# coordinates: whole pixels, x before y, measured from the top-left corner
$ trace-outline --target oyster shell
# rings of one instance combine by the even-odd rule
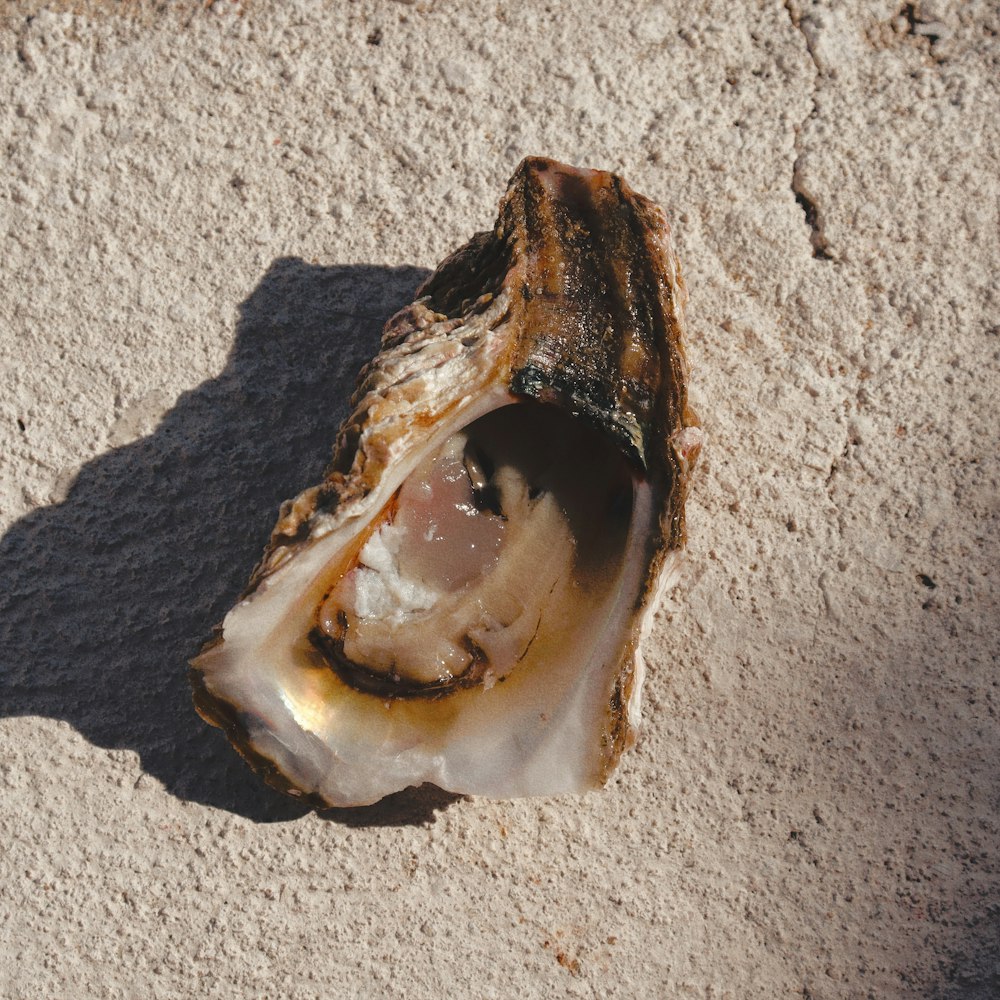
[[[574,168],[534,157],[520,164],[501,203],[497,224],[448,257],[418,291],[418,299],[387,322],[379,355],[364,369],[325,481],[286,504],[247,591],[191,666],[196,706],[273,785],[322,805],[366,805],[407,786],[430,782],[452,792],[504,797],[579,791],[602,785],[635,735],[644,667],[639,646],[660,590],[671,580],[684,539],[684,501],[688,475],[702,439],[687,404],[681,316],[685,293],[663,213],[612,173]]]

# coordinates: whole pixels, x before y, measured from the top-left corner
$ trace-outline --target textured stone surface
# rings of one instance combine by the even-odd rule
[[[421,3],[9,4],[0,27],[0,257],[0,802],[0,996],[9,997],[505,996],[994,998],[1000,990],[997,415],[1000,386],[1000,16],[991,2],[759,4]],[[654,629],[641,742],[603,794],[542,801],[455,800],[429,791],[404,794],[368,810],[313,815],[268,792],[190,708],[184,662],[247,579],[281,501],[319,475],[358,368],[374,349],[382,322],[445,253],[491,222],[507,177],[528,152],[616,170],[669,211],[688,280],[693,392],[709,437],[692,498],[686,580],[663,606]]]

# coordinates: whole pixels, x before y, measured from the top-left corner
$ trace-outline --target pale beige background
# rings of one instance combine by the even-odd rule
[[[991,998],[1000,994],[997,398],[1000,394],[998,206],[1000,17],[996,3],[466,2],[9,4],[0,29],[0,506],[0,997],[344,997]],[[357,369],[374,348],[381,323],[445,253],[491,222],[508,175],[527,152],[616,170],[669,211],[688,281],[693,394],[709,437],[689,509],[690,545],[684,581],[656,616],[641,742],[602,794],[512,803],[406,794],[372,809],[316,816],[267,791],[190,708],[184,662],[248,577],[280,502],[320,474]]]

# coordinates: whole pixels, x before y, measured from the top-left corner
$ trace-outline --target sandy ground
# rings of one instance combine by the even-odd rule
[[[0,997],[338,997],[993,998],[1000,994],[998,591],[1000,14],[995,3],[480,3],[11,4],[0,26],[0,378]],[[709,438],[691,500],[686,578],[656,615],[641,741],[603,793],[511,803],[407,792],[369,809],[314,814],[267,790],[190,707],[185,662],[240,589],[264,544],[279,502],[320,476],[358,368],[374,349],[382,323],[445,253],[491,223],[508,175],[528,152],[618,170],[671,214],[688,280],[693,393]]]

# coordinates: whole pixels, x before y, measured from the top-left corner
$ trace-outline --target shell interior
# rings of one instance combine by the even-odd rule
[[[375,513],[363,527],[355,523],[321,538],[275,573],[225,619],[225,644],[209,651],[215,696],[240,692],[245,725],[249,713],[256,751],[271,759],[300,788],[313,789],[327,801],[374,801],[399,787],[430,781],[452,790],[499,796],[557,792],[600,783],[593,755],[578,753],[582,730],[615,739],[609,710],[614,682],[588,683],[587,672],[605,670],[608,651],[601,636],[618,636],[632,612],[638,580],[629,579],[630,549],[648,535],[654,515],[643,483],[609,437],[557,407],[526,400],[497,407],[427,448],[401,480],[388,476],[368,506]],[[297,725],[280,724],[287,712]],[[553,755],[565,765],[553,770]]]

